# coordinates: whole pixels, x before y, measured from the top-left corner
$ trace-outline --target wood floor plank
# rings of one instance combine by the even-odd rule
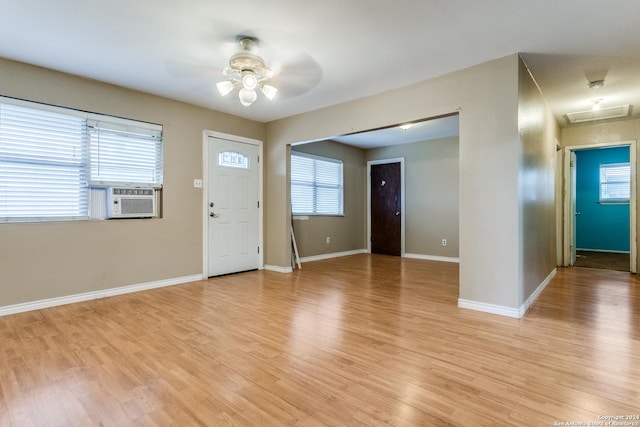
[[[358,255],[308,263],[291,274],[257,271],[15,315],[0,317],[0,427],[59,425],[149,426],[184,425],[223,426],[414,426],[421,425],[456,426],[550,426],[557,422],[597,422],[600,415],[640,413],[640,278],[629,273],[577,268],[561,269],[523,319],[513,319],[458,308],[458,268],[456,264],[373,255]]]

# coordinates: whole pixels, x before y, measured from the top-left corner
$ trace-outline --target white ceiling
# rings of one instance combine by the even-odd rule
[[[400,127],[391,127],[362,132],[331,138],[331,140],[366,149],[393,145],[397,145],[431,140],[455,136],[459,135],[459,116],[456,114],[450,116],[413,123],[411,127],[407,129],[403,129]]]
[[[315,1],[293,0],[237,0],[232,2],[219,0],[1,0],[0,56],[152,93],[263,122],[274,120],[400,87],[521,51],[562,125],[566,112],[588,108],[591,95],[587,86],[590,76],[604,76],[606,83],[599,96],[605,98],[602,105],[624,103],[640,106],[640,2],[636,0],[482,0],[331,0]],[[281,90],[272,103],[261,97],[250,107],[242,107],[234,93],[223,98],[215,92],[215,83],[223,79],[220,73],[230,55],[239,50],[235,39],[240,33],[255,36],[261,40],[260,53],[277,74],[273,84]],[[637,117],[640,108],[631,107]]]

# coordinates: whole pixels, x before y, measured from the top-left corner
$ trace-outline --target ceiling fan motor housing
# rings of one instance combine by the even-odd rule
[[[263,81],[271,78],[271,71],[266,67],[263,59],[257,55],[247,52],[241,52],[232,56],[229,61],[229,68],[225,70],[225,74],[230,77],[238,80],[242,80],[242,73],[248,71],[252,72],[256,77],[258,81]]]

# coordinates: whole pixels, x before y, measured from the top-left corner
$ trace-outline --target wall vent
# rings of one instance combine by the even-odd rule
[[[629,113],[629,104],[612,107],[602,108],[599,110],[592,110],[579,112],[567,113],[567,117],[570,123],[578,123],[615,118],[626,117]]]

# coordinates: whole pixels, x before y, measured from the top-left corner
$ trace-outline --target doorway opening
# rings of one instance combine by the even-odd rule
[[[565,147],[564,170],[564,231],[563,266],[580,266],[637,272],[636,199],[636,141],[624,141],[620,142]],[[619,193],[616,188],[625,186],[619,183],[620,177],[627,181],[624,193]],[[611,181],[607,182],[609,176],[613,177]]]
[[[317,260],[358,253],[387,253],[410,258],[459,263],[459,114],[453,113],[442,116],[324,139],[291,144],[289,162],[295,151],[330,158],[343,163],[344,201],[344,215],[310,215],[296,212],[293,190],[293,181],[289,180],[289,189],[295,238],[302,262]],[[400,195],[393,194],[389,209],[394,226],[395,248],[389,252],[372,247],[371,237],[376,231],[387,232],[387,226],[372,226],[371,171],[393,163],[400,164]],[[384,178],[378,179],[377,189],[389,190],[392,180]],[[379,213],[375,208],[373,214]]]

